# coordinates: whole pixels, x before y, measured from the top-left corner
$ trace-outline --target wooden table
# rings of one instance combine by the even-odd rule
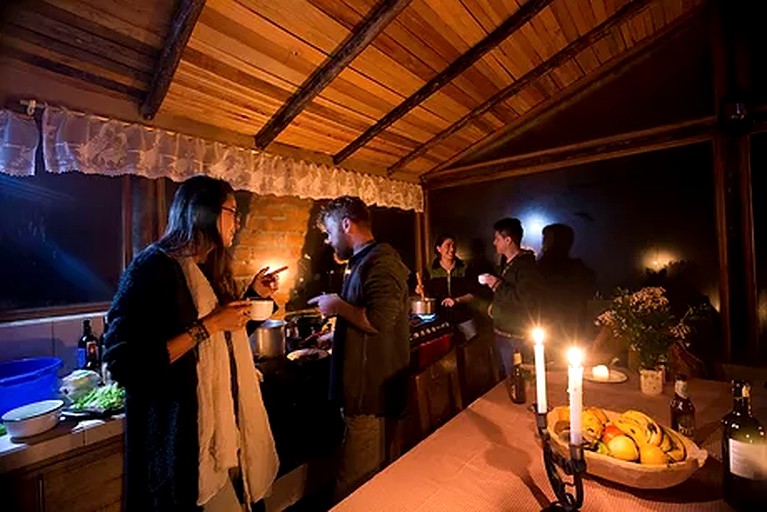
[[[500,383],[334,508],[338,512],[410,512],[537,511],[546,506],[553,496],[542,462],[542,453],[534,433],[535,418],[526,405],[515,405],[509,399],[504,384]],[[730,510],[721,497],[720,418],[733,407],[729,383],[693,379],[689,384],[690,395],[697,409],[697,443],[709,452],[707,463],[683,484],[666,490],[637,490],[593,478],[586,478],[584,511],[707,511]],[[653,397],[640,394],[638,376],[627,373],[628,381],[618,384],[584,382],[584,406],[594,405],[618,411],[632,408],[642,410],[666,425],[669,420],[669,404],[674,387],[667,384],[663,395]],[[550,370],[547,374],[550,407],[566,403],[566,372]],[[767,418],[767,390],[754,388],[754,414],[763,421]],[[535,399],[533,389],[527,398]]]

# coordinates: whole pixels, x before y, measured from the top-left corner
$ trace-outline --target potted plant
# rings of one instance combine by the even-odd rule
[[[635,292],[620,289],[612,301],[610,308],[597,317],[597,324],[610,328],[615,336],[627,343],[630,350],[638,356],[641,391],[647,394],[662,394],[664,375],[664,367],[668,360],[669,348],[676,342],[684,339],[689,330],[686,324],[687,316],[678,321],[670,312],[669,302],[662,287],[645,287]]]

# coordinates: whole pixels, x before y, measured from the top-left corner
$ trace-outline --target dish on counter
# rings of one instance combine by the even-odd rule
[[[63,400],[46,400],[35,402],[7,411],[2,417],[2,421],[11,437],[16,438],[23,438],[33,436],[49,430],[53,428],[58,424],[64,404]]]
[[[287,358],[291,361],[300,363],[324,359],[331,354],[326,350],[315,348],[305,348],[303,349],[295,350],[287,354]]]
[[[595,377],[592,373],[592,368],[585,368],[583,374],[583,379],[591,382],[602,383],[618,383],[625,382],[628,378],[626,374],[613,368],[608,368],[609,374],[608,378],[603,378]]]

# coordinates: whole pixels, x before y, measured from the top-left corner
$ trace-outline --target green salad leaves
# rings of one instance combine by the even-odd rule
[[[124,405],[125,391],[114,382],[105,386],[98,387],[76,400],[70,408],[74,410],[87,411],[102,411],[121,409]]]

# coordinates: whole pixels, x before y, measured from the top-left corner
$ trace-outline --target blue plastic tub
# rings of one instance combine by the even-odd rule
[[[23,359],[0,363],[0,416],[9,410],[29,403],[56,398],[59,386],[57,373],[62,365],[61,359],[49,357]]]

